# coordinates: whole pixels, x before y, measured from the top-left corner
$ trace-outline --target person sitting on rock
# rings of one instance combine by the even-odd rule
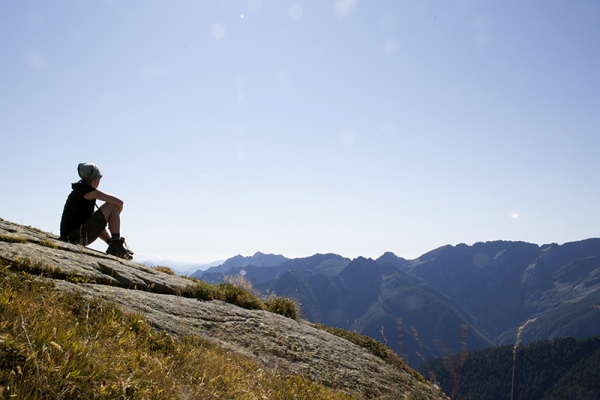
[[[72,190],[65,203],[60,226],[60,239],[67,242],[80,244],[86,246],[95,241],[98,237],[107,242],[109,246],[105,253],[129,260],[133,259],[133,252],[127,248],[124,238],[120,236],[120,214],[123,209],[123,201],[116,197],[105,193],[97,189],[100,183],[102,176],[99,169],[95,164],[81,163],[78,166],[78,173],[81,180],[72,184]],[[105,201],[95,212],[96,200]],[[105,229],[108,223],[109,230]]]

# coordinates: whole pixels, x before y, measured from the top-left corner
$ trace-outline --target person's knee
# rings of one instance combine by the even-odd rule
[[[107,203],[106,203],[100,207],[100,209],[104,215],[106,220],[108,221],[111,217],[118,216],[119,216],[120,212],[121,212],[120,208],[113,204]]]

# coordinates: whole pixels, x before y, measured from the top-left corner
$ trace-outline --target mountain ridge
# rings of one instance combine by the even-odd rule
[[[197,270],[190,275],[192,277],[199,278],[206,274],[219,274],[227,272],[233,268],[238,267],[240,268],[252,266],[261,267],[273,267],[278,266],[289,260],[289,259],[281,255],[271,254],[266,254],[259,251],[252,256],[243,256],[239,254],[233,257],[229,258],[219,265],[213,266],[204,270]]]
[[[307,319],[358,332],[389,344],[400,355],[405,348],[410,365],[417,367],[423,360],[461,351],[461,326],[465,325],[469,331],[468,345],[471,350],[514,342],[518,328],[529,319],[538,318],[522,335],[523,343],[566,336],[578,339],[600,334],[600,324],[595,318],[594,304],[600,304],[600,238],[591,238],[560,245],[555,243],[539,245],[520,241],[493,241],[441,246],[409,261],[388,251],[375,260],[359,257],[324,273],[320,270],[297,269],[295,275],[279,266],[276,274],[266,274],[254,280],[255,286],[263,292],[293,297],[300,303]],[[377,296],[373,287],[366,291],[372,283],[360,268],[353,271],[357,264],[370,264],[371,272],[381,274]],[[402,344],[396,339],[400,317],[403,323]],[[259,276],[258,266],[251,276]],[[289,266],[296,261],[286,261]]]

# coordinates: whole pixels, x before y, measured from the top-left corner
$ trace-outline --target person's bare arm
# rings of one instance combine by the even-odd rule
[[[107,203],[112,204],[118,207],[120,213],[123,208],[123,204],[124,204],[122,200],[112,195],[102,192],[97,189],[84,195],[84,198],[88,200],[94,200],[94,199],[106,202]]]

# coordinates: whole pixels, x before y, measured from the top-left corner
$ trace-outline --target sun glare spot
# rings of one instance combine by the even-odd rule
[[[518,213],[514,212],[513,211],[510,215],[510,218],[518,220],[521,219],[521,218]]]
[[[357,0],[336,0],[334,8],[334,14],[336,18],[343,18],[347,16],[351,13],[355,11]]]
[[[27,51],[25,55],[26,61],[31,68],[37,70],[41,70],[46,68],[47,66],[47,61],[45,57],[38,53],[30,50],[31,51]]]
[[[214,39],[218,40],[222,39],[225,35],[225,29],[221,24],[217,23],[216,23],[211,26],[211,35]]]
[[[403,308],[408,311],[415,311],[421,309],[423,306],[423,302],[421,298],[419,296],[415,295],[411,295],[405,297],[401,299],[400,303]]]
[[[481,268],[486,267],[489,263],[489,257],[483,253],[479,253],[474,256],[473,257],[473,263],[476,267]]]
[[[289,18],[295,21],[296,21],[302,18],[303,14],[303,9],[300,5],[296,4],[292,4],[289,8],[288,10],[288,14]]]
[[[240,14],[240,18],[243,19],[244,18],[244,14],[242,14],[244,13]]]
[[[400,42],[394,39],[390,39],[380,44],[377,49],[377,52],[380,56],[385,57],[390,56],[398,52],[400,48]]]

